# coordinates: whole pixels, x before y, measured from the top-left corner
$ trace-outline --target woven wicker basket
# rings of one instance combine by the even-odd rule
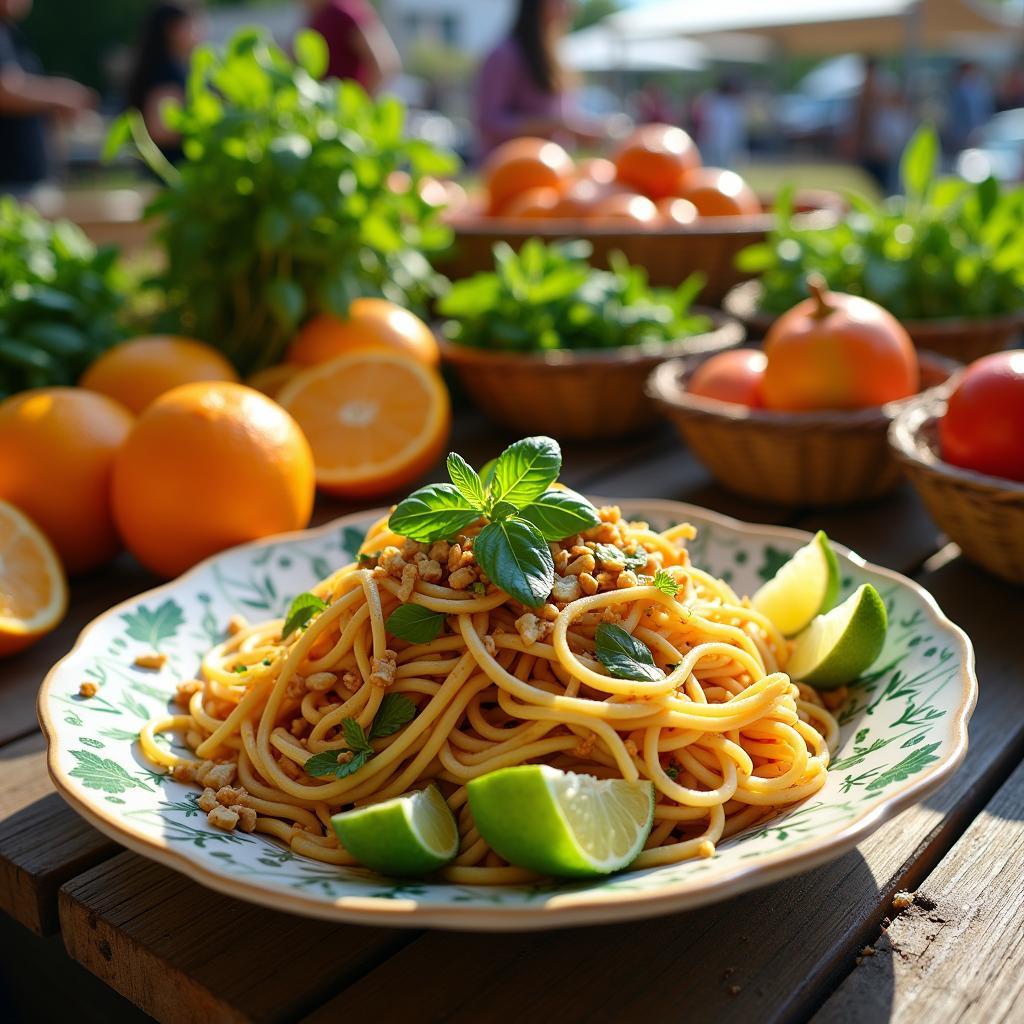
[[[673,361],[657,367],[648,380],[647,391],[673,423],[688,446],[724,487],[747,497],[786,505],[833,506],[870,500],[890,490],[899,480],[899,468],[890,455],[886,439],[889,422],[914,397],[863,410],[792,413],[754,409],[689,394],[685,387],[695,365]],[[958,366],[952,361],[922,352],[920,360],[922,382],[927,390],[939,386]]]
[[[739,345],[746,335],[741,325],[716,311],[700,310],[714,321],[710,332],[668,343],[599,350],[557,350],[523,353],[500,352],[462,346],[439,338],[443,361],[455,368],[463,384],[478,406],[498,424],[529,434],[542,433],[564,440],[605,439],[630,435],[653,425],[659,412],[645,396],[644,385],[652,369],[666,359],[677,358],[686,366],[693,360]]]
[[[946,388],[937,393],[914,400],[902,410],[890,426],[888,440],[892,451],[921,497],[936,523],[961,549],[964,556],[1000,578],[1013,583],[1024,584],[1024,484],[985,475],[951,465],[939,457],[937,425],[946,408]]]
[[[1024,309],[1019,313],[984,319],[966,319],[908,320],[902,322],[918,349],[938,354],[963,363],[968,363],[984,355],[1004,349],[1018,337],[1024,324]],[[760,300],[763,290],[759,281],[747,281],[733,287],[722,300],[723,310],[744,324],[751,339],[761,339],[765,337],[777,316],[760,311]]]
[[[594,265],[606,266],[609,253],[620,250],[630,263],[645,267],[652,285],[674,287],[697,270],[708,278],[700,296],[703,303],[717,305],[732,286],[748,277],[735,268],[735,256],[749,245],[763,241],[776,222],[773,214],[704,218],[689,226],[636,229],[584,220],[531,220],[484,217],[467,213],[452,219],[455,238],[452,252],[437,262],[437,268],[454,280],[494,268],[493,244],[504,240],[517,250],[528,238],[539,237],[548,242],[564,239],[584,238],[592,244]],[[842,201],[834,193],[801,193],[796,222],[804,226],[826,228],[834,224],[844,209]]]

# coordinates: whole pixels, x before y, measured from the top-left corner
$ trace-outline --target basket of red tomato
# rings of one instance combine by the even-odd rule
[[[911,403],[894,419],[889,431],[889,444],[939,527],[959,545],[964,555],[999,577],[1014,583],[1024,583],[1024,349],[993,353],[974,362],[952,380],[949,388]]]
[[[741,176],[730,170],[704,166],[696,145],[682,128],[662,124],[644,124],[604,156],[576,161],[556,142],[527,136],[510,140],[493,150],[481,169],[482,190],[466,202],[450,208],[449,219],[455,234],[453,251],[440,267],[453,280],[490,269],[493,244],[502,240],[517,249],[531,236],[549,240],[584,238],[592,244],[595,265],[607,266],[610,253],[622,252],[631,264],[645,267],[653,285],[674,287],[697,270],[707,278],[702,301],[717,303],[732,285],[748,277],[734,265],[738,252],[763,239],[778,223],[772,202],[758,195]],[[783,215],[804,229],[835,226],[845,204],[836,194],[817,191],[798,194]]]
[[[894,487],[901,474],[887,447],[887,431],[894,417],[919,394],[928,395],[960,366],[951,360],[917,351],[905,329],[892,315],[868,299],[825,291],[823,281],[811,281],[812,296],[775,321],[761,349],[734,349],[711,357],[694,368],[672,360],[655,369],[648,380],[648,392],[676,427],[684,441],[723,486],[745,496],[788,505],[842,505],[873,499]]]

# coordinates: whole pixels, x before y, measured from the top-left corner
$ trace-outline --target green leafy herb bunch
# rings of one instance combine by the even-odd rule
[[[420,312],[444,282],[432,269],[427,256],[448,247],[452,234],[415,187],[423,176],[450,174],[457,161],[425,141],[404,136],[404,107],[394,98],[371,99],[356,82],[319,81],[327,67],[327,48],[321,36],[307,30],[296,37],[294,62],[259,29],[244,29],[221,50],[205,45],[194,52],[184,102],[164,107],[165,121],[181,135],[185,159],[178,169],[169,165],[149,138],[138,112],[130,112],[113,124],[105,152],[110,156],[129,144],[167,183],[147,210],[157,221],[167,267],[156,282],[164,290],[170,324],[219,347],[245,373],[276,363],[297,327],[309,316],[323,310],[344,317],[353,298],[377,294]],[[401,193],[389,187],[388,176],[395,170],[408,171],[413,186]]]

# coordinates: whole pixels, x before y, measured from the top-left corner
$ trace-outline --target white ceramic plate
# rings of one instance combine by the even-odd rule
[[[845,852],[888,819],[941,784],[966,754],[968,720],[978,695],[970,642],[922,588],[839,547],[844,595],[864,581],[875,584],[889,608],[890,628],[883,654],[841,713],[842,739],[826,785],[814,798],[721,845],[713,858],[615,875],[598,881],[537,884],[502,888],[384,879],[363,869],[338,868],[304,859],[266,836],[226,833],[211,827],[194,804],[199,792],[154,772],[141,756],[134,738],[143,721],[166,707],[178,680],[194,675],[202,652],[221,639],[229,616],[238,611],[252,620],[280,615],[292,597],[352,558],[376,512],[349,516],[317,529],[238,547],[211,558],[178,579],[109,610],[86,628],[71,652],[50,673],[39,694],[40,719],[49,742],[48,768],[61,794],[92,824],[125,846],[231,896],[299,914],[372,924],[490,930],[513,930],[632,919],[691,908],[800,872]],[[790,529],[741,523],[695,507],[667,501],[622,500],[623,511],[660,529],[680,521],[692,521],[700,531],[690,550],[695,563],[728,580],[741,593],[750,593],[810,536]],[[135,654],[159,649],[169,657],[160,674],[132,667]],[[99,695],[86,701],[77,695],[85,678],[100,683]]]

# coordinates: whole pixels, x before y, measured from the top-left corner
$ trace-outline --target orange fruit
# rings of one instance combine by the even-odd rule
[[[206,380],[237,381],[238,377],[231,363],[213,347],[191,338],[160,335],[133,339],[116,346],[99,357],[85,372],[79,382],[81,386],[105,395],[118,401],[132,412],[138,414],[158,396],[181,384]]]
[[[741,348],[718,353],[701,363],[690,377],[686,390],[691,394],[755,408],[763,406],[761,391],[767,362],[765,354],[758,350]]]
[[[614,157],[618,181],[655,200],[681,193],[684,180],[688,174],[700,166],[700,157],[696,146],[691,138],[683,129],[669,125],[653,123],[638,127],[621,145]]]
[[[763,347],[767,360],[761,387],[764,405],[771,410],[806,411],[825,409],[855,409],[880,405],[915,394],[919,386],[919,370],[916,351],[906,330],[892,314],[874,302],[861,297],[825,291],[824,280],[812,278],[808,282],[813,294],[777,319],[768,332]]]
[[[695,206],[701,217],[739,216],[753,216],[763,212],[762,204],[754,192],[736,172],[706,167],[697,169],[688,175],[683,195]]]
[[[487,159],[482,169],[483,179],[489,196],[492,214],[498,212],[512,198],[530,189],[547,187],[561,191],[568,182],[573,172],[573,162],[566,150],[556,143],[539,138],[524,137],[511,140],[497,147]]]
[[[601,157],[580,160],[576,167],[575,177],[580,181],[587,180],[591,181],[598,185],[607,186],[612,184],[616,177],[616,167],[612,161]]]
[[[605,197],[593,205],[588,215],[591,220],[621,222],[639,228],[653,228],[660,222],[660,216],[653,202],[645,196],[627,193],[617,193]]]
[[[329,493],[352,498],[374,497],[394,492],[419,477],[437,461],[446,443],[450,425],[450,402],[443,382],[437,371],[394,352],[356,352],[300,373],[282,391],[278,400],[299,424],[312,445],[318,486]]]
[[[512,218],[541,219],[553,216],[560,199],[560,192],[554,188],[541,187],[528,190],[514,197],[500,209],[496,216]]]
[[[429,326],[413,313],[385,299],[370,297],[356,299],[350,305],[348,318],[342,319],[326,312],[314,316],[297,333],[287,352],[287,362],[303,366],[312,366],[355,351],[374,350],[396,351],[431,366],[437,366],[440,360],[437,342]]]
[[[159,398],[141,415],[115,461],[112,492],[115,518],[127,547],[145,567],[165,577],[177,575],[205,557],[230,546],[277,533],[300,529],[307,526],[314,500],[314,467],[310,448],[297,424],[278,404],[254,389],[232,382],[201,382],[179,386]]]
[[[679,197],[671,196],[659,200],[656,204],[657,210],[665,222],[670,226],[675,227],[692,225],[698,218],[698,211],[696,207],[690,200]]]
[[[68,597],[66,580],[56,552],[45,536],[31,520],[12,505],[0,501],[0,656],[10,655],[25,648],[56,627],[66,612]]]
[[[589,178],[581,178],[571,184],[559,199],[551,213],[552,217],[580,219],[589,216],[595,206],[604,199],[616,193],[615,186],[607,184],[601,184]]]
[[[282,363],[277,365],[267,367],[252,374],[245,381],[246,385],[271,397],[275,398],[283,386],[299,372],[300,368],[296,364]]]
[[[70,575],[97,567],[110,559],[120,548],[110,505],[110,482],[115,454],[131,431],[133,417],[122,405],[105,396],[80,388],[51,387],[26,391],[0,402],[0,500],[9,501],[31,518],[51,541]]]

